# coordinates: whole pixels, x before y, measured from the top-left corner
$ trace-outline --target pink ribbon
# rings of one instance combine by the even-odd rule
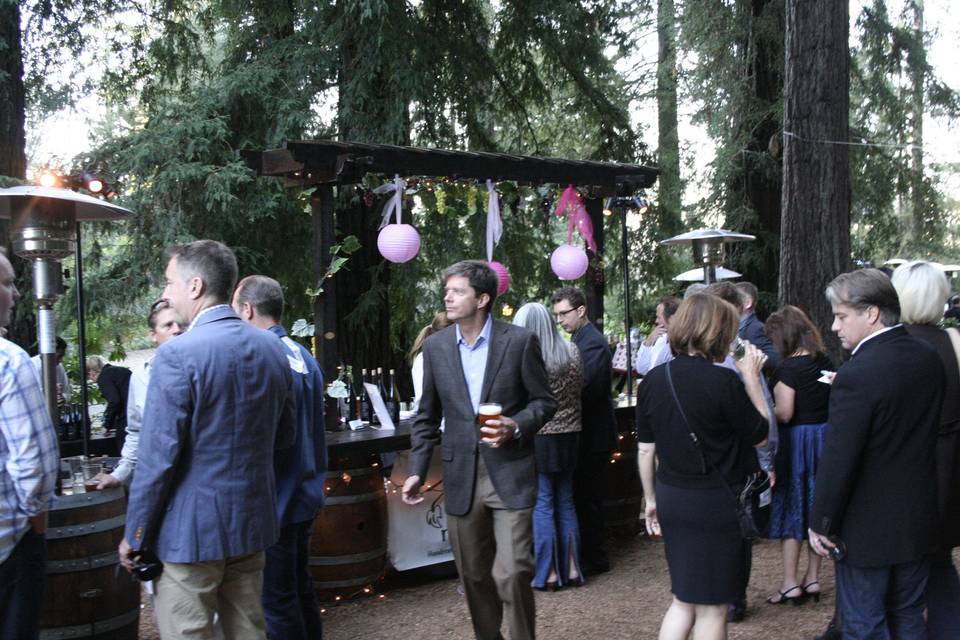
[[[589,215],[586,210],[581,196],[573,185],[569,185],[560,198],[554,214],[559,217],[567,216],[568,236],[567,244],[572,244],[572,235],[575,227],[578,231],[590,250],[596,253],[598,249],[593,237],[593,228]]]

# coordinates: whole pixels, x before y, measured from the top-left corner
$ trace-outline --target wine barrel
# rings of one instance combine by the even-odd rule
[[[119,566],[117,549],[124,533],[126,498],[122,488],[57,497],[57,502],[50,512],[47,534],[47,573],[40,622],[40,640],[68,638],[93,638],[97,640],[136,640],[139,627],[140,599],[140,584]]]
[[[618,436],[619,449],[611,455],[611,463],[605,467],[603,482],[602,506],[604,526],[615,531],[634,535],[642,530],[642,488],[639,476],[637,442],[632,426],[633,408],[617,408],[616,413],[619,431]]]
[[[382,577],[386,563],[387,537],[386,497],[379,465],[375,466],[369,456],[346,456],[331,461],[331,468],[327,471],[325,485],[326,499],[314,523],[310,544],[309,567],[318,599],[322,602],[331,602],[363,594],[365,588],[374,584]]]

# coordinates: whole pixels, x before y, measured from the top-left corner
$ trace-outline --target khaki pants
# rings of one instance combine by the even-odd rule
[[[464,589],[477,640],[500,640],[501,621],[506,617],[510,640],[533,640],[535,633],[535,604],[531,583],[534,571],[534,561],[532,543],[532,509],[510,509],[505,506],[493,487],[482,459],[478,459],[477,480],[471,510],[464,516],[446,516],[452,549]]]
[[[165,563],[162,575],[154,582],[155,594],[154,606],[161,636],[164,640],[191,639],[211,640],[220,636],[214,630],[214,613],[219,615],[218,628],[228,640],[264,640],[266,636],[261,600],[264,553],[259,553],[233,557],[224,560],[184,564],[178,563]]]

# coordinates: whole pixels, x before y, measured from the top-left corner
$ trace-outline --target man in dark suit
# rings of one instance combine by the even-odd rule
[[[764,373],[770,376],[779,364],[781,359],[772,342],[766,335],[764,331],[764,323],[759,320],[755,313],[755,308],[758,297],[758,288],[750,282],[740,282],[735,285],[740,295],[741,300],[740,311],[741,315],[738,333],[738,337],[749,342],[763,351],[767,358],[764,367]]]
[[[616,422],[611,397],[611,367],[612,357],[607,341],[603,335],[588,319],[585,295],[576,287],[564,287],[555,292],[551,299],[552,308],[557,321],[564,330],[571,334],[571,339],[580,352],[583,365],[584,386],[581,394],[582,426],[579,455],[574,477],[574,499],[581,537],[581,568],[586,575],[601,573],[609,570],[609,561],[603,547],[603,522],[601,484],[598,480],[609,463],[610,454],[617,446]]]
[[[164,564],[162,575],[154,583],[156,616],[163,640],[178,638],[214,638],[214,613],[226,638],[264,638],[265,630],[261,598],[264,549],[277,542],[276,493],[272,450],[291,446],[296,432],[291,393],[292,380],[285,350],[277,337],[243,322],[228,305],[237,279],[237,262],[230,249],[217,241],[203,240],[167,249],[166,286],[163,293],[186,333],[160,346],[153,361],[144,411],[137,469],[131,489],[124,537],[119,546],[120,563],[132,571],[139,551],[152,551]]]
[[[837,601],[844,638],[927,638],[922,609],[929,567],[928,556],[937,543],[937,490],[935,448],[944,382],[943,366],[935,351],[922,341],[910,336],[899,322],[900,306],[896,292],[886,275],[872,268],[839,275],[825,290],[834,314],[833,328],[852,355],[834,377],[830,400],[828,429],[818,469],[809,533],[810,546],[819,555],[836,557]]]
[[[114,455],[120,455],[126,436],[126,412],[131,374],[131,370],[125,367],[110,365],[102,356],[92,356],[87,358],[88,379],[95,382],[107,402],[103,417],[103,429],[115,432],[115,442],[116,450]]]
[[[324,501],[324,485],[327,462],[324,423],[324,383],[320,367],[308,350],[288,337],[281,324],[285,304],[282,288],[276,280],[262,275],[253,275],[241,279],[233,296],[232,308],[244,321],[275,334],[284,346],[293,379],[293,397],[297,412],[297,433],[293,446],[275,451],[273,461],[277,487],[277,514],[281,535],[277,543],[266,549],[263,590],[263,607],[269,638],[289,640],[321,640],[322,625],[309,572],[309,546],[311,526]]]
[[[414,505],[423,499],[420,493],[434,446],[441,440],[440,421],[445,420],[442,445],[444,495],[451,545],[466,596],[476,637],[481,640],[499,640],[502,620],[505,616],[512,640],[534,639],[535,611],[531,582],[534,569],[532,542],[532,509],[536,499],[537,485],[533,453],[534,436],[556,411],[537,337],[528,330],[492,319],[490,312],[497,293],[497,275],[482,261],[463,261],[450,266],[444,274],[444,303],[447,316],[454,324],[429,337],[423,345],[424,368],[423,389],[419,411],[411,431],[410,476],[403,485],[403,501]],[[477,420],[480,403],[499,403],[502,407],[501,419],[488,421],[481,431]]]

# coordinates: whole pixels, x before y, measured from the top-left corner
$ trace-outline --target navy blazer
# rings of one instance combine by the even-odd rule
[[[749,342],[761,350],[768,358],[763,367],[764,374],[772,374],[780,362],[781,358],[769,337],[765,334],[764,324],[752,313],[741,320],[741,326],[738,332],[740,338]]]
[[[944,370],[938,354],[924,341],[909,336],[901,325],[866,341],[838,371],[832,383],[829,407],[829,423],[817,471],[814,500],[809,527],[819,534],[838,535],[847,545],[847,562],[854,567],[877,567],[915,561],[934,549],[937,539],[937,487],[935,450],[944,385]]]
[[[290,339],[280,325],[274,325],[267,330],[279,337],[286,350],[293,380],[292,393],[297,414],[297,425],[296,436],[293,446],[274,451],[274,460],[277,488],[277,513],[280,526],[311,521],[324,503],[324,484],[327,465],[324,418],[324,385],[322,371],[308,349]]]
[[[496,401],[502,405],[502,415],[512,418],[519,426],[522,437],[495,448],[479,445],[479,426],[466,383],[456,338],[456,327],[452,325],[429,337],[423,344],[424,368],[423,389],[418,414],[411,429],[410,471],[425,481],[433,448],[441,440],[440,421],[445,420],[445,429],[442,435],[443,484],[446,512],[452,515],[465,515],[471,508],[476,478],[477,456],[481,455],[498,495],[509,509],[531,508],[536,500],[537,484],[533,452],[534,436],[556,411],[557,404],[551,393],[538,338],[527,329],[500,321],[493,320],[480,402]]]
[[[606,338],[591,322],[587,322],[573,334],[572,341],[580,352],[583,364],[584,386],[581,395],[582,421],[582,430],[580,438],[580,449],[584,452],[606,453],[617,449],[617,429],[611,396],[612,356]]]
[[[295,426],[291,392],[292,379],[284,348],[276,336],[244,322],[225,304],[206,311],[185,334],[160,346],[153,360],[144,411],[137,469],[131,489],[126,519],[125,537],[135,550],[145,547],[154,550],[162,561],[185,563],[219,560],[260,551],[277,541],[276,496],[272,453],[275,445],[289,446],[293,440]]]

